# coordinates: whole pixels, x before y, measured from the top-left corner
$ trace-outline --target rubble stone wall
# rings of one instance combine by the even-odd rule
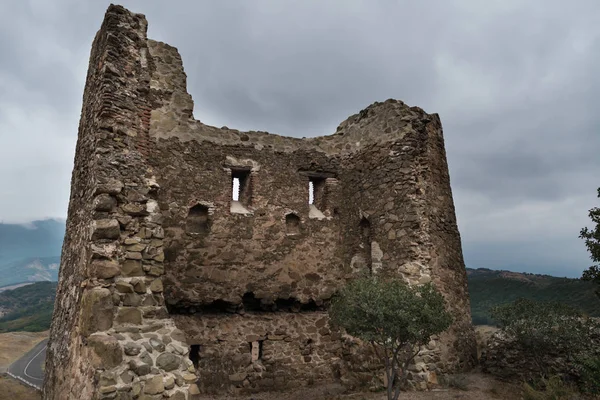
[[[180,55],[175,47],[147,39],[145,17],[111,5],[93,44],[79,134],[59,286],[46,367],[45,399],[81,398],[90,399],[192,399],[200,393],[238,393],[285,389],[321,382],[339,381],[351,388],[372,385],[381,371],[368,346],[329,325],[326,309],[333,294],[349,280],[366,273],[401,278],[414,285],[433,281],[445,297],[455,320],[451,329],[426,345],[410,373],[416,387],[423,388],[436,381],[436,374],[465,368],[475,363],[475,344],[459,234],[457,228],[439,117],[397,100],[375,103],[344,121],[333,135],[304,139],[207,126],[195,119]],[[233,181],[239,182],[239,199],[233,199]],[[314,202],[309,205],[309,186],[313,186]]]

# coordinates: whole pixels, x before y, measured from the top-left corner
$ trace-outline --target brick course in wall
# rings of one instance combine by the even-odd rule
[[[187,90],[181,57],[175,48],[146,38],[147,23],[144,16],[111,4],[92,47],[73,174],[68,220],[46,367],[44,399],[193,399],[201,393],[241,393],[288,389],[312,384],[339,382],[353,389],[380,384],[381,371],[368,346],[329,325],[326,309],[333,294],[347,282],[363,274],[402,278],[411,284],[434,283],[444,295],[455,320],[450,330],[430,341],[411,369],[410,378],[417,389],[436,382],[436,374],[465,369],[475,362],[475,344],[459,233],[457,228],[439,116],[396,100],[375,103],[344,121],[333,135],[304,139],[206,126],[192,117],[193,101]],[[240,180],[240,199],[233,199],[233,177]],[[314,189],[314,203],[309,205],[309,181]]]

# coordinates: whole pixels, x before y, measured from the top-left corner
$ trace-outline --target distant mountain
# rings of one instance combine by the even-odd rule
[[[600,301],[593,291],[597,288],[595,284],[577,279],[564,278],[526,273],[518,273],[509,271],[493,270],[483,268],[475,269],[467,268],[467,273],[473,323],[477,325],[494,324],[488,312],[490,308],[497,305],[511,302],[521,297],[541,301],[554,301],[564,303],[581,310],[591,316],[600,317]]]
[[[10,290],[0,292],[0,332],[21,331],[43,331],[49,329],[55,297],[57,282],[38,282]]]
[[[58,278],[58,269],[65,230],[65,224],[64,220],[48,219],[49,220],[34,221],[27,224],[6,224],[0,223],[0,287],[22,282],[51,280],[55,282]]]

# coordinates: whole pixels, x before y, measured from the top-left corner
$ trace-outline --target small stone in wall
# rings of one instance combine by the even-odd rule
[[[160,368],[168,372],[174,370],[178,368],[181,362],[181,358],[178,356],[171,353],[162,353],[157,357],[156,361],[156,365]]]
[[[116,318],[116,322],[121,324],[125,323],[141,325],[142,323],[142,314],[140,310],[134,307],[120,307]]]
[[[102,219],[100,220],[93,221],[92,226],[93,232],[92,236],[92,240],[107,239],[113,240],[119,238],[120,234],[120,227],[119,222],[115,219]]]
[[[164,392],[164,387],[163,378],[161,375],[157,375],[147,380],[146,380],[144,388],[144,393],[151,394],[158,394]]]
[[[141,345],[138,344],[133,342],[129,342],[124,345],[124,351],[126,355],[130,356],[134,356],[139,355],[142,349]]]
[[[120,269],[118,263],[108,260],[94,260],[91,265],[91,269],[94,276],[100,279],[109,279],[119,275]]]
[[[151,370],[151,366],[137,359],[134,359],[129,362],[129,367],[135,374],[139,376],[143,376],[149,374]]]
[[[152,292],[159,293],[163,291],[163,284],[161,279],[155,279],[150,285],[150,289]]]
[[[120,193],[124,186],[122,182],[114,179],[110,179],[105,183],[97,185],[95,190],[94,195],[103,194],[116,195]]]
[[[94,199],[94,209],[97,211],[103,211],[110,212],[117,204],[117,202],[115,198],[107,194],[101,194]]]

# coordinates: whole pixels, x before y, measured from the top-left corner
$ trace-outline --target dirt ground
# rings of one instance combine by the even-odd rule
[[[41,400],[41,393],[32,388],[29,387],[12,378],[7,375],[0,375],[0,400]]]
[[[443,387],[429,391],[421,392],[405,392],[400,395],[399,400],[452,400],[456,399],[465,400],[488,400],[492,399],[505,400],[517,400],[521,398],[521,391],[519,386],[498,381],[487,375],[479,373],[462,374],[464,385],[463,390],[455,388]],[[200,400],[329,400],[386,400],[385,392],[345,394],[339,385],[327,385],[289,392],[273,393],[264,393],[252,395],[237,396],[203,396]]]
[[[10,364],[19,358],[41,341],[47,338],[49,334],[46,330],[45,332],[38,332],[34,333],[30,332],[13,332],[0,334],[0,373],[4,373]]]

